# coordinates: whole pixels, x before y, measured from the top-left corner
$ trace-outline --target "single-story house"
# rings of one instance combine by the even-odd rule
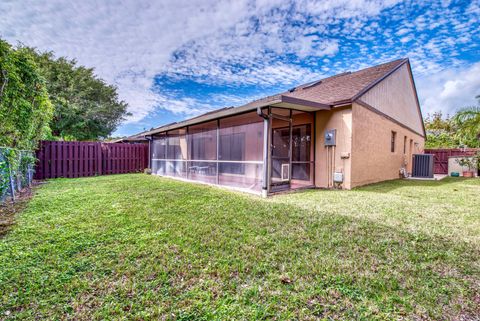
[[[346,72],[293,88],[285,92],[257,100],[242,106],[225,108],[183,121],[163,126],[143,133],[150,145],[150,166],[153,174],[231,187],[266,195],[280,191],[302,188],[337,188],[350,189],[357,186],[399,178],[402,172],[411,172],[412,154],[422,152],[424,147],[425,131],[409,59],[401,59],[353,72]]]
[[[132,144],[139,143],[148,143],[144,135],[145,132],[141,132],[131,136],[118,138],[117,138],[107,142],[112,143],[128,143]]]

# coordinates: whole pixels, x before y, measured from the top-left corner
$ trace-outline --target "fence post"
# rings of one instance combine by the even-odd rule
[[[22,181],[21,177],[22,175],[21,171],[21,167],[20,167],[23,156],[23,152],[19,150],[17,158],[18,163],[18,167],[16,171],[15,172],[16,188],[18,192],[21,192],[22,188]]]
[[[9,179],[10,187],[12,202],[15,202],[15,193],[14,182],[13,182],[11,166],[10,161],[9,163],[7,158],[7,163],[9,171]]]

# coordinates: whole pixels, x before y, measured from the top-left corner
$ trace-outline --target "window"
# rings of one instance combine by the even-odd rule
[[[165,146],[166,142],[165,141],[165,137],[154,137],[154,138],[151,143],[151,147],[152,158],[155,159],[165,159],[166,154],[165,151]]]
[[[217,160],[217,121],[213,121],[211,122],[203,123],[189,127],[188,131],[189,157],[188,155],[189,160]]]
[[[405,155],[406,153],[406,148],[407,140],[407,136],[404,136],[403,152]]]
[[[394,131],[392,131],[391,134],[391,152],[394,153],[395,151],[396,135],[397,133]]]
[[[205,160],[206,158],[206,148],[207,138],[205,137],[191,137],[190,144],[190,159],[194,160],[198,159],[201,160]]]
[[[245,133],[231,133],[233,134],[221,135],[220,137],[219,160],[238,161],[243,161],[245,158]],[[244,174],[244,164],[234,163],[220,163],[220,168],[223,173],[238,174]]]
[[[186,146],[187,148],[186,137],[186,131],[185,127],[180,129],[174,130],[167,133],[166,141],[167,145],[167,154],[165,158],[175,160],[185,160],[187,157]]]
[[[261,190],[262,186],[263,152],[263,119],[254,112],[242,114],[220,119],[219,122],[219,135],[218,182],[219,185],[245,188],[251,190]]]

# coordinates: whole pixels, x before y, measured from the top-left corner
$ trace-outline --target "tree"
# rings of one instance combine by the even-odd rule
[[[427,115],[424,121],[425,127],[427,134],[426,148],[456,148],[461,147],[480,148],[480,106],[472,106],[474,107],[466,107],[457,111],[453,117],[445,116],[444,118],[441,112],[436,112],[431,115]],[[479,102],[480,105],[480,95],[476,96],[476,98]]]
[[[6,42],[0,39],[0,146],[10,147],[20,149],[34,149],[38,141],[46,136],[49,131],[48,125],[52,117],[53,111],[52,105],[49,99],[44,78],[42,76],[32,56],[29,51],[22,48],[13,48]]]
[[[127,110],[127,104],[119,99],[116,86],[108,85],[94,74],[94,69],[77,66],[76,60],[69,60],[63,57],[56,59],[51,52],[38,53],[34,48],[24,48],[31,53],[34,58],[47,82],[47,88],[50,100],[54,106],[54,116],[50,126],[53,137],[66,140],[95,140],[107,138],[129,114]]]
[[[448,115],[444,118],[441,112],[436,112],[431,115],[430,114],[425,118],[424,122],[427,135],[426,144],[425,148],[452,148],[456,147],[460,144],[455,136],[455,128],[453,123],[451,119]]]
[[[480,146],[480,95],[476,96],[476,98],[479,102],[479,106],[469,107],[464,108],[458,111],[454,117],[453,116],[453,121],[457,130],[456,136],[461,143],[467,146],[476,148]]]

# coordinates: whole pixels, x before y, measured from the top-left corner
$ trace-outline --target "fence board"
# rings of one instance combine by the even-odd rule
[[[73,168],[73,176],[74,178],[78,177],[78,146],[77,142],[74,142],[73,145],[73,163],[74,161]]]
[[[111,150],[107,148],[104,147],[104,151],[105,155],[104,159],[106,164],[106,169],[107,173],[105,174],[111,174]]]
[[[83,177],[83,165],[84,153],[83,154],[84,147],[83,149],[84,145],[80,143],[78,145],[78,167],[79,165],[78,173],[78,177]]]
[[[68,148],[68,163],[66,176],[69,178],[73,178],[74,171],[73,168],[73,143],[71,142],[69,142],[67,146]]]
[[[142,171],[148,166],[146,155],[148,147],[146,144],[111,143],[87,142],[42,141],[39,145],[39,149],[36,154],[38,159],[35,176],[36,179],[44,179],[62,177],[72,178],[77,177],[138,172]]]
[[[42,148],[38,148],[40,149],[36,151],[35,156],[37,159],[38,160],[42,159],[43,157],[43,152],[44,152]],[[37,171],[40,171],[38,172],[43,173],[44,169],[43,166],[38,166]],[[42,142],[40,142],[39,145],[41,147]]]
[[[40,161],[43,161],[42,166],[44,163],[45,169],[43,172],[44,176],[41,177],[50,177],[50,163],[51,153],[50,155],[51,144],[46,144],[42,147],[45,147],[44,158]]]
[[[67,178],[68,176],[69,148],[69,143],[65,144],[65,146],[60,146],[62,145],[57,143],[57,147],[61,155],[57,158],[57,162],[61,164],[60,169],[61,167],[61,174],[57,176]]]
[[[96,161],[97,175],[102,175],[102,148],[101,144],[97,144],[96,149],[96,155],[97,153]]]
[[[60,168],[60,164],[61,163],[57,162],[58,153],[57,146],[56,142],[52,145],[51,150],[52,157],[51,168],[51,172],[52,178],[56,178],[58,174]]]
[[[93,166],[92,159],[93,157],[92,148],[91,144],[88,144],[87,147],[88,152],[87,155],[87,167],[88,171],[87,176],[93,176]]]

